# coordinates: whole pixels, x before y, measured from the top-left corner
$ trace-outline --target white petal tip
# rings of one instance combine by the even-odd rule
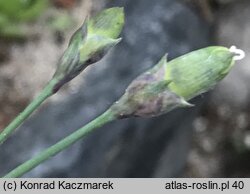
[[[236,60],[234,61],[238,60],[242,60],[245,56],[245,52],[243,50],[239,49],[235,46],[231,46],[229,50],[231,52],[236,55],[233,57],[233,60]]]

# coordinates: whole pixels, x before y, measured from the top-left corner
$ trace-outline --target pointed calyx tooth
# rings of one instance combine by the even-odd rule
[[[180,105],[184,107],[194,107],[195,105],[188,102],[183,98],[181,98]]]
[[[231,46],[229,50],[234,54],[236,55],[232,58],[236,61],[237,60],[243,60],[241,59],[245,58],[245,52],[243,50],[239,49],[235,46],[233,46],[235,45]]]
[[[123,8],[115,7],[114,8],[110,8],[103,11],[94,17],[89,19],[86,19],[83,25],[74,33],[69,42],[68,48],[65,51],[63,55],[58,62],[57,69],[53,77],[58,82],[55,87],[54,92],[58,91],[64,84],[71,80],[79,74],[89,65],[97,62],[103,58],[109,50],[121,41],[121,38],[118,38],[123,28],[124,24],[124,13]]]
[[[160,71],[166,70],[167,66],[168,60],[167,61],[168,54],[165,54],[156,65],[149,70],[149,71],[151,74],[156,73],[158,72],[156,71],[162,70]]]

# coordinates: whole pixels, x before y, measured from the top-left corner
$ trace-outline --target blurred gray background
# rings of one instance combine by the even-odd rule
[[[250,66],[248,62],[250,58],[250,0],[244,0],[114,0],[47,0],[45,4],[32,15],[31,10],[35,3],[45,2],[44,0],[27,1],[22,13],[13,17],[13,10],[9,10],[0,4],[0,129],[4,128],[39,92],[54,73],[56,63],[66,47],[69,39],[72,34],[82,23],[86,15],[92,15],[107,7],[120,6],[125,7],[126,23],[122,36],[124,40],[100,62],[90,67],[42,106],[5,144],[0,147],[0,175],[2,175],[85,124],[103,112],[116,100],[121,96],[129,83],[138,75],[155,64],[165,53],[169,53],[169,60],[190,51],[211,45],[236,46],[244,50],[247,55],[245,59],[237,63],[227,78],[220,83],[215,89],[208,93],[191,100],[196,106],[190,109],[178,109],[160,117],[148,119],[137,118],[118,121],[107,125],[93,132],[86,138],[28,173],[23,177],[250,177]],[[21,19],[22,14],[26,15],[31,12],[29,19]],[[11,6],[13,8],[19,4],[15,0]]]

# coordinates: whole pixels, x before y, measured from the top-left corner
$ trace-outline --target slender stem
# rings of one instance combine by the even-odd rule
[[[51,157],[62,151],[82,138],[95,129],[100,127],[107,123],[112,121],[116,119],[116,118],[112,111],[108,110],[85,126],[79,129],[73,133],[47,149],[42,152],[38,155],[22,164],[3,177],[6,178],[15,178],[19,177],[28,172],[43,162],[47,160]]]
[[[52,95],[53,95],[53,87],[55,86],[56,82],[56,81],[52,79],[42,91],[39,96],[36,97],[15,119],[4,129],[2,131],[0,134],[0,145],[14,132],[16,128],[20,126],[38,107],[49,97]]]

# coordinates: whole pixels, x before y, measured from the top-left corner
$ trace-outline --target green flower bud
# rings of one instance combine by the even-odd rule
[[[169,62],[167,68],[165,72],[165,79],[169,79],[173,81],[169,85],[169,89],[178,95],[188,100],[198,95],[207,91],[213,87],[222,79],[228,74],[235,61],[233,60],[234,54],[228,48],[217,46],[212,46],[188,53]]]
[[[57,80],[57,84],[54,89],[54,92],[58,91],[65,83],[71,80],[79,74],[89,65],[95,63],[104,57],[107,52],[113,47],[121,41],[121,38],[118,38],[121,32],[124,25],[124,13],[123,8],[116,8],[118,7],[105,10],[93,18],[85,21],[83,25],[75,32],[70,41],[68,47],[59,61],[57,69],[53,77],[54,80]]]
[[[118,117],[122,118],[132,116],[137,116],[146,117],[157,116],[168,112],[178,107],[187,107],[194,106],[186,101],[198,95],[207,91],[213,87],[228,74],[235,62],[235,60],[240,60],[244,55],[243,51],[236,49],[236,47],[232,47],[229,49],[219,46],[212,46],[188,53],[169,62],[167,62],[167,57],[165,56],[161,59],[159,63],[152,68],[141,75],[130,84],[122,97],[110,108]]]

